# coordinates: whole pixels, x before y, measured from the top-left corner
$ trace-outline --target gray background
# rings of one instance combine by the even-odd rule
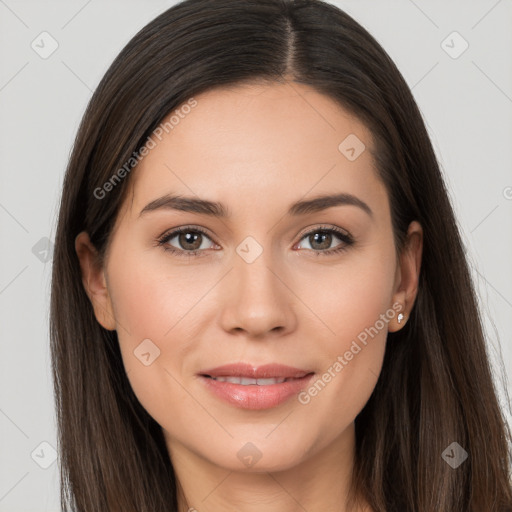
[[[94,88],[118,52],[141,27],[176,2],[168,1],[130,1],[94,0],[38,1],[0,0],[0,223],[2,242],[0,273],[0,322],[1,328],[0,395],[0,511],[59,511],[58,467],[52,451],[57,446],[48,342],[48,324],[51,254],[47,249],[54,237],[57,206],[64,171],[78,123]],[[482,0],[474,1],[351,0],[334,2],[368,29],[389,53],[408,82],[424,116],[457,213],[480,296],[497,382],[512,374],[512,56],[512,0]],[[57,50],[45,60],[30,46],[34,40],[39,52],[50,49],[50,39],[41,40],[44,30],[59,44]],[[470,46],[456,58],[464,42],[452,34],[456,30]],[[507,374],[501,374],[496,360],[502,356]]]

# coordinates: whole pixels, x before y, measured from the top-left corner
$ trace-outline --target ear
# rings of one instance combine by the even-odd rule
[[[421,266],[423,243],[423,231],[421,225],[416,221],[412,221],[409,226],[407,236],[400,256],[395,279],[395,291],[393,297],[394,310],[396,311],[395,317],[389,322],[388,327],[389,332],[394,332],[400,330],[406,323],[415,301],[417,295],[419,278]],[[403,315],[400,322],[398,322],[400,315]],[[396,304],[400,305],[398,310]]]
[[[86,292],[92,304],[97,321],[107,330],[115,330],[116,324],[111,299],[108,290],[104,270],[100,264],[97,251],[91,242],[88,233],[83,230],[75,239],[75,248],[80,264],[82,276],[82,282]]]

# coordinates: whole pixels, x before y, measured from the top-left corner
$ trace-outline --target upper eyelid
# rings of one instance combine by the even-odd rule
[[[341,231],[341,234],[344,234],[352,239],[352,236],[349,231],[345,229],[338,226],[331,225],[325,224],[320,224],[318,225],[314,225],[307,227],[300,231],[296,236],[300,236],[301,240],[305,236],[313,232],[320,231],[329,231],[331,230],[338,234],[338,231]]]

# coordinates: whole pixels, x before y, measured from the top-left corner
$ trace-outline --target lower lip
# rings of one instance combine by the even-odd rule
[[[284,382],[268,385],[244,385],[218,381],[201,375],[200,378],[211,392],[233,405],[244,409],[257,410],[273,408],[285,402],[293,396],[298,394],[308,383],[315,374],[309,374],[303,377]]]

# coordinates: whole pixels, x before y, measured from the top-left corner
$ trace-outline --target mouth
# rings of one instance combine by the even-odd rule
[[[232,377],[244,379],[262,380],[269,379],[285,379],[300,378],[312,372],[311,370],[306,370],[291,366],[274,363],[257,366],[248,363],[239,362],[231,364],[228,364],[205,370],[200,372],[201,375],[217,379],[230,378]],[[254,384],[254,382],[248,382],[248,384]]]
[[[288,366],[273,364],[256,367],[242,362],[230,365],[226,365],[199,373],[200,380],[212,394],[223,401],[242,409],[258,410],[273,408],[285,403],[293,396],[298,394],[308,383],[315,373],[311,371],[303,370]]]
[[[238,384],[246,386],[249,385],[254,385],[263,386],[277,384],[290,381],[296,379],[292,377],[272,378],[262,378],[258,379],[246,377],[235,377],[223,376],[215,377],[208,375],[201,375],[204,377],[212,379],[219,382],[229,382],[233,384]]]

